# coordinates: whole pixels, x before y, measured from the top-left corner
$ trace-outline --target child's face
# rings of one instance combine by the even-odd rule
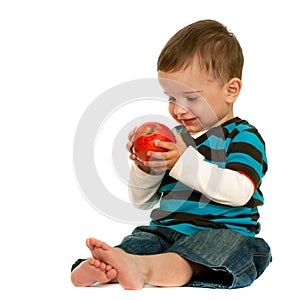
[[[196,133],[210,128],[226,121],[233,117],[232,108],[232,102],[228,97],[227,83],[222,85],[219,81],[209,79],[206,73],[201,72],[199,67],[194,64],[185,69],[174,72],[167,72],[159,71],[158,75],[160,83],[163,88],[165,93],[169,98],[169,112],[175,120],[185,126],[190,133]]]

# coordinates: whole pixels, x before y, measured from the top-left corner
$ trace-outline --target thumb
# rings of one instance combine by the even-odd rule
[[[177,131],[175,128],[173,131],[172,131],[176,140],[176,144],[180,154],[182,154],[187,148],[187,146],[182,137]]]
[[[176,142],[176,144],[180,143],[184,143],[184,142],[181,135],[180,135],[176,129],[173,129],[172,132],[175,138]]]
[[[181,148],[185,148],[187,147],[186,143],[183,139],[182,135],[178,133],[176,129],[175,129],[172,131],[176,140],[176,145]]]
[[[174,135],[176,140],[176,144],[184,144],[188,147],[189,146],[195,147],[196,145],[195,140],[193,138],[186,129],[184,129],[185,131],[181,134],[180,134],[174,129],[172,131]],[[184,140],[183,138],[184,136]]]

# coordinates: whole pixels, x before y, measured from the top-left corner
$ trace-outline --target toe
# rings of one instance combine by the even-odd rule
[[[93,238],[87,238],[86,241],[86,246],[92,251],[94,248],[95,247],[94,242],[95,239]]]
[[[95,264],[94,262],[95,267],[100,268],[101,266],[101,264],[99,260],[95,259]]]
[[[117,277],[118,274],[116,270],[112,268],[110,271],[106,272],[107,279],[110,280],[111,280]]]
[[[106,269],[106,264],[103,262],[101,262],[100,265],[100,269],[101,271],[105,271]]]
[[[100,248],[102,248],[104,250],[109,250],[113,248],[111,247],[107,244],[105,242],[101,242],[99,241],[101,245],[100,244]]]
[[[110,271],[112,268],[112,266],[111,265],[107,265],[106,267],[106,271]]]
[[[91,266],[94,266],[95,264],[95,259],[94,258],[90,258],[88,261]]]

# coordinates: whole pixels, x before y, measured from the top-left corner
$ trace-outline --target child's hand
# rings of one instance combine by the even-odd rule
[[[129,132],[128,137],[128,141],[126,145],[127,150],[130,152],[129,158],[134,161],[134,162],[140,169],[149,174],[151,173],[151,171],[150,167],[145,166],[143,162],[137,159],[137,157],[134,153],[132,148],[133,146],[132,139],[137,129],[137,127],[136,127],[131,131]]]
[[[135,154],[133,152],[132,148],[133,146],[132,139],[136,131],[137,127],[136,127],[131,131],[129,132],[128,137],[128,141],[126,145],[126,149],[130,152],[130,154],[129,158],[132,160],[136,160],[137,158]]]
[[[182,138],[180,134],[178,134],[176,130],[172,131],[175,137],[176,141],[176,143],[168,142],[157,141],[156,144],[157,147],[161,147],[167,149],[167,151],[165,152],[154,152],[150,151],[148,152],[148,156],[150,156],[150,160],[145,162],[143,162],[144,166],[148,167],[152,170],[159,173],[172,169],[172,168],[175,164],[181,155],[187,148],[187,147]]]

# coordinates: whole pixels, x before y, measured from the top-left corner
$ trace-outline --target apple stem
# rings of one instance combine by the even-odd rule
[[[155,125],[153,128],[149,127],[147,127],[146,134],[149,135],[153,133],[156,127]]]

